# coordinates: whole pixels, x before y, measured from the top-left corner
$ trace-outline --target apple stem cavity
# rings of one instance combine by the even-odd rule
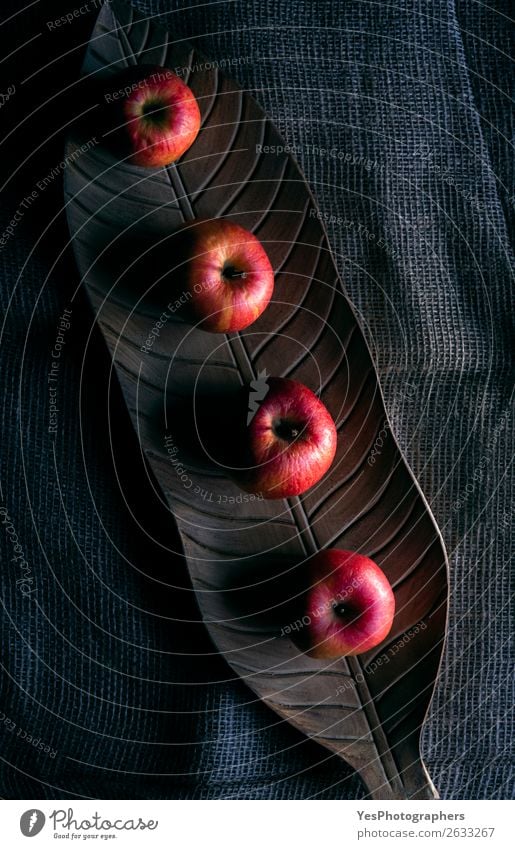
[[[273,433],[279,438],[289,442],[293,441],[300,435],[300,429],[294,424],[285,419],[280,419],[273,423]]]
[[[167,122],[169,118],[168,114],[169,108],[166,103],[158,101],[147,101],[142,108],[142,115],[145,120],[157,126],[162,126]]]
[[[222,274],[224,278],[230,281],[233,280],[241,279],[243,280],[247,278],[247,272],[238,269],[234,266],[230,265],[226,265],[222,270]]]

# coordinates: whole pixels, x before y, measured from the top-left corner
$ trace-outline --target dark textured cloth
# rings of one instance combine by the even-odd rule
[[[173,38],[191,37],[212,60],[234,59],[233,76],[254,93],[295,151],[327,220],[336,261],[374,353],[393,428],[441,528],[450,557],[451,589],[448,642],[434,699],[423,735],[423,753],[443,798],[502,798],[512,795],[510,624],[510,549],[513,513],[510,345],[512,258],[507,226],[514,202],[508,4],[411,0],[387,3],[370,0],[240,0],[205,3],[138,2],[147,14],[166,14]],[[94,21],[96,3],[39,3],[22,12],[22,3],[5,0],[1,40],[2,68],[2,234],[17,216],[0,248],[2,329],[0,374],[3,385],[1,473],[2,628],[1,647],[0,795],[9,798],[67,797],[134,798],[360,798],[362,784],[346,765],[291,729],[255,699],[215,652],[199,619],[173,527],[146,482],[134,437],[116,391],[108,410],[109,360],[81,296],[65,314],[78,281],[62,213],[62,128],[81,108],[67,88],[78,77],[83,51]],[[53,381],[48,382],[57,338],[62,349]],[[52,23],[81,6],[71,23]]]

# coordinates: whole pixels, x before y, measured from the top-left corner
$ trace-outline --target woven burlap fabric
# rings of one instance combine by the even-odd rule
[[[324,214],[339,270],[373,351],[393,428],[441,528],[450,557],[451,587],[448,641],[438,685],[423,736],[423,753],[443,798],[504,798],[512,794],[510,655],[510,545],[512,541],[511,293],[512,257],[507,225],[513,205],[508,8],[476,2],[328,2],[253,0],[198,5],[191,3],[138,3],[147,14],[164,14],[174,38],[189,37],[213,60],[234,60],[233,75],[258,98],[296,154]],[[0,795],[10,798],[72,797],[197,798],[360,798],[362,784],[346,766],[281,723],[236,680],[206,637],[180,559],[166,550],[177,545],[173,529],[147,487],[134,439],[120,403],[113,402],[111,423],[122,479],[114,475],[105,398],[110,365],[98,336],[89,337],[91,317],[83,300],[74,303],[59,372],[57,435],[49,434],[48,368],[62,316],[78,278],[68,255],[51,268],[67,236],[60,218],[32,253],[34,244],[61,204],[60,176],[24,212],[0,253],[2,306],[7,318],[0,349],[3,387],[1,472],[2,530],[2,701]],[[79,6],[71,0],[18,15],[2,29],[3,56],[36,32],[43,34],[11,59],[5,87],[16,82],[10,130],[43,99],[37,83],[58,90],[77,77],[83,46],[94,20],[95,4],[57,32],[47,23]],[[10,179],[2,206],[2,232],[26,195],[59,161],[63,135],[51,139],[52,120],[35,117],[15,129],[11,156],[23,145],[23,168]],[[22,549],[37,591],[23,596],[8,519]],[[21,80],[67,51],[67,55],[22,86]],[[6,18],[22,6],[9,2]],[[45,140],[36,156],[24,156]],[[29,735],[51,749],[36,748]]]

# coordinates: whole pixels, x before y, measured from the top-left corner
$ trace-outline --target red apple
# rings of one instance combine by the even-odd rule
[[[191,90],[180,78],[166,68],[150,67],[143,77],[127,87],[127,92],[122,104],[124,127],[132,154],[130,158],[135,164],[148,167],[164,166],[176,161],[193,143],[199,131],[200,125],[200,111],[196,100]]]
[[[260,393],[261,402],[251,420],[244,438],[245,446],[245,470],[235,478],[246,491],[262,494],[267,499],[290,497],[303,493],[317,482],[328,470],[335,456],[337,441],[337,432],[332,418],[325,406],[309,388],[294,380],[272,377],[266,379],[268,391]],[[252,408],[253,398],[251,390],[250,403]]]
[[[266,252],[256,237],[239,225],[227,220],[216,219],[196,222],[178,235],[184,242],[179,253],[188,257],[178,272],[193,317],[203,330],[221,333],[242,330],[254,322],[262,313],[270,301],[274,286],[274,273]]]
[[[306,629],[307,654],[315,658],[334,659],[342,656],[357,655],[373,648],[383,641],[391,630],[395,608],[395,599],[390,583],[382,570],[369,557],[350,551],[329,548],[314,555],[307,564],[310,576],[311,587],[307,595],[306,610],[308,621]]]

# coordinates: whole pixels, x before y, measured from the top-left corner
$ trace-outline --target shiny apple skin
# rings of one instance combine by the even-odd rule
[[[311,390],[299,382],[285,378],[269,377],[267,381],[269,390],[250,423],[246,437],[247,449],[247,469],[240,478],[240,485],[247,491],[261,494],[268,499],[291,497],[301,494],[318,482],[330,467],[336,453],[337,433],[333,419],[324,405]]]
[[[130,158],[133,163],[145,167],[160,167],[168,165],[178,160],[193,143],[199,131],[201,118],[198,104],[191,90],[179,77],[166,68],[152,67],[142,79],[134,83],[133,89],[124,100],[122,107],[125,131],[131,152]]]
[[[197,222],[189,228],[186,236],[188,258],[182,270],[182,277],[189,299],[190,311],[203,330],[218,333],[225,333],[243,330],[254,322],[268,306],[274,290],[274,272],[265,249],[254,235],[234,222],[222,219]]]
[[[309,621],[307,625],[307,655],[320,659],[335,659],[339,657],[359,655],[379,645],[387,636],[391,629],[395,611],[395,598],[390,584],[385,574],[376,563],[366,556],[348,550],[328,549],[315,554],[307,564],[311,587],[307,594],[305,611]],[[342,605],[342,614],[336,611],[335,606]]]

